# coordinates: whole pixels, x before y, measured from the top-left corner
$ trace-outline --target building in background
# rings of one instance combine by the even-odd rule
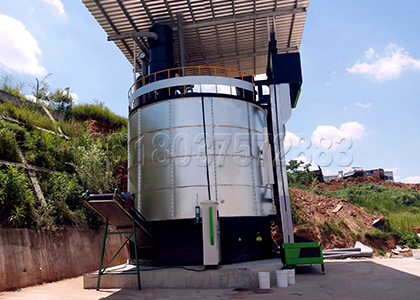
[[[393,171],[385,171],[382,169],[373,169],[365,170],[361,168],[352,168],[350,169],[346,171],[339,171],[337,175],[334,175],[324,176],[324,180],[327,181],[338,179],[344,179],[350,177],[355,177],[353,176],[347,176],[352,174],[349,171],[349,170],[356,169],[360,172],[360,169],[362,169],[363,171],[363,177],[375,177],[384,180],[388,182],[394,182]]]
[[[393,171],[384,171],[385,179],[385,181],[390,182],[394,182],[394,180]]]

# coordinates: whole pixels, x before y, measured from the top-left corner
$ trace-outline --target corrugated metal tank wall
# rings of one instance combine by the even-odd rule
[[[148,220],[162,220],[195,218],[194,209],[197,204],[196,194],[200,202],[209,199],[209,189],[211,200],[216,200],[219,204],[219,215],[223,217],[244,216],[263,216],[274,213],[271,197],[271,189],[263,183],[263,165],[261,152],[263,141],[263,128],[267,122],[264,110],[249,102],[228,98],[212,97],[202,98],[198,96],[157,102],[140,108],[130,114],[129,121],[130,140],[129,151],[129,191],[136,193],[137,207]],[[203,121],[206,124],[208,167],[206,169]],[[203,119],[203,104],[205,113]]]

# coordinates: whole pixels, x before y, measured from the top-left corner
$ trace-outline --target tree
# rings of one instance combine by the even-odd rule
[[[288,181],[290,186],[298,187],[301,188],[314,180],[317,176],[317,172],[313,171],[310,171],[309,169],[311,165],[310,163],[306,164],[305,165],[303,161],[291,160],[290,160],[288,166],[287,164],[286,168],[288,175]]]
[[[66,119],[70,118],[72,111],[73,104],[73,100],[70,94],[70,89],[71,88],[67,87],[63,90],[57,89],[56,92],[48,95],[47,99],[52,107],[59,112],[63,114]]]

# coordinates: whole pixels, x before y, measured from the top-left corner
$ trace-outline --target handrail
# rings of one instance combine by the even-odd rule
[[[163,70],[147,75],[139,79],[133,84],[131,86],[128,92],[129,103],[134,91],[137,90],[137,86],[140,82],[143,88],[147,83],[152,83],[158,81],[158,77],[164,75],[162,76],[167,77],[162,79],[168,79],[176,77],[180,77],[197,76],[196,72],[200,76],[209,76],[220,77],[233,78],[244,81],[245,76],[251,76],[251,83],[254,84],[254,77],[252,74],[238,70],[230,68],[223,67],[205,66],[189,66],[187,67],[180,67]],[[218,93],[218,88],[216,83],[215,85],[216,93]],[[171,91],[170,87],[168,87],[168,95],[170,95]],[[245,97],[245,90],[242,91],[242,96]],[[232,96],[232,86],[230,86],[230,93]],[[183,90],[185,95],[186,92],[185,85]],[[253,91],[253,100],[255,100],[255,94]],[[201,83],[200,85],[200,93],[201,91]],[[130,108],[132,103],[129,104]],[[157,97],[155,94],[155,98]]]

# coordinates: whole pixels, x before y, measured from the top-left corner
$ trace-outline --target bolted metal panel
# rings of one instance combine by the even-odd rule
[[[140,126],[130,126],[130,181],[141,180],[139,185],[129,184],[130,191],[135,193],[140,192],[141,204],[140,211],[149,220],[160,220],[193,218],[197,193],[200,202],[209,199],[209,189],[211,200],[218,200],[220,217],[239,216],[259,216],[273,213],[270,187],[263,185],[263,167],[261,150],[263,142],[262,134],[266,116],[264,111],[253,103],[229,98],[181,98],[158,102],[138,109],[130,115],[130,119],[141,117]],[[205,144],[203,122],[202,103],[204,103],[204,115],[206,127],[207,139]],[[207,142],[207,158],[205,148]]]

